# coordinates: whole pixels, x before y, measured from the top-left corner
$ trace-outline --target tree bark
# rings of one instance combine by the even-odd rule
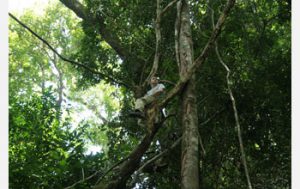
[[[182,144],[181,167],[181,189],[199,189],[199,149],[198,118],[197,113],[195,85],[195,74],[193,73],[184,90],[181,96],[182,100],[182,125],[183,133]],[[190,22],[189,9],[187,0],[181,0],[181,6],[179,1],[177,8],[180,14],[178,23],[180,23],[179,38],[178,42],[179,52],[180,77],[183,78],[187,76],[189,70],[193,63],[193,48]]]

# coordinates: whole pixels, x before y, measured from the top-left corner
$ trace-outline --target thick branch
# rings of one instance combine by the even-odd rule
[[[67,58],[66,58],[59,53],[58,52],[57,50],[44,39],[35,32],[25,24],[19,20],[13,15],[10,12],[9,15],[12,18],[23,27],[40,40],[61,59],[76,66],[83,68],[88,71],[94,74],[96,74],[105,79],[115,84],[123,85],[124,86],[129,88],[130,86],[123,82],[115,80],[113,77],[106,75],[98,71],[94,70],[83,64],[76,61],[71,60]]]
[[[109,183],[104,186],[102,182],[94,188],[97,189],[103,188],[108,189],[121,189],[125,188],[126,182],[130,176],[136,170],[140,163],[142,157],[149,147],[155,135],[159,128],[159,127],[155,126],[155,125],[151,127],[154,128],[149,132],[148,132],[141,142],[131,153],[128,157],[128,160],[126,161],[121,165],[120,164],[120,169],[116,172],[115,173]]]
[[[91,18],[91,14],[90,16],[87,9],[86,11],[86,9],[81,3],[76,0],[60,0],[63,4],[74,12],[78,17],[84,19],[82,20],[89,19]]]

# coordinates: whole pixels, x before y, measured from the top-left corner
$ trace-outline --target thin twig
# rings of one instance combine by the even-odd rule
[[[172,145],[171,147],[165,150],[152,158],[142,165],[135,173],[133,180],[132,179],[131,185],[133,185],[135,183],[138,176],[146,166],[150,164],[160,158],[167,154],[170,150],[174,149],[180,142],[182,138],[183,137],[179,137]]]
[[[201,126],[205,125],[206,124],[216,117],[218,115],[224,111],[225,109],[226,108],[222,108],[222,109],[217,111],[210,117],[204,121],[199,124]]]
[[[180,138],[179,138],[173,143],[171,147],[165,150],[159,154],[149,160],[140,167],[137,171],[139,173],[148,165],[153,162],[165,155],[171,150],[175,148],[180,142],[182,138],[181,136]]]
[[[92,178],[98,174],[101,170],[99,170],[97,171],[88,177],[84,178],[81,180],[77,182],[76,182],[72,185],[65,188],[63,189],[70,189],[74,187],[78,184],[82,183]],[[103,173],[97,181],[97,183],[105,176],[113,169],[117,166],[121,164],[123,162],[129,158],[127,157],[123,159],[115,164],[111,167],[105,172]]]
[[[85,178],[77,182],[72,185],[65,188],[63,189],[69,189],[73,188],[78,184],[82,183],[92,178],[97,175],[100,171],[101,170],[97,171],[88,177]]]
[[[130,157],[128,155],[127,157],[123,159],[115,164],[109,169],[104,173],[101,175],[101,178],[100,176],[95,184],[96,185],[101,181],[103,177],[104,177],[112,170],[119,165],[125,161]]]
[[[203,156],[207,155],[206,154],[206,153],[202,140],[202,138],[199,132],[199,142],[201,149],[203,153]]]

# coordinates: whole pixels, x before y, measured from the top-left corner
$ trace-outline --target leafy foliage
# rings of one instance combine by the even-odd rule
[[[9,122],[10,126],[9,133],[10,146],[9,150],[10,160],[10,174],[11,188],[18,188],[21,186],[25,188],[59,188],[63,186],[69,178],[70,173],[68,170],[70,165],[75,162],[78,164],[79,159],[75,159],[74,155],[78,157],[83,153],[83,140],[77,136],[79,133],[70,131],[71,125],[68,119],[60,123],[60,121],[56,119],[55,99],[51,91],[47,91],[41,96],[32,95],[30,99],[26,100],[21,100],[17,98],[10,99],[10,109]]]

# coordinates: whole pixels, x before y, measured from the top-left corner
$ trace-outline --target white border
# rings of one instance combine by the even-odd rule
[[[299,140],[299,128],[297,124],[298,123],[299,125],[299,121],[300,115],[299,117],[300,109],[299,111],[300,100],[299,102],[300,96],[300,89],[299,87],[300,79],[299,75],[300,71],[300,66],[297,60],[299,61],[299,48],[300,39],[299,36],[300,29],[299,24],[299,20],[300,16],[299,11],[300,1],[298,0],[293,0],[292,3],[292,188],[295,189],[300,186],[299,182],[300,168],[300,164],[299,157],[300,159]],[[298,19],[298,24],[297,22]]]
[[[6,0],[0,2],[0,60],[0,77],[1,75],[0,84],[1,89],[0,98],[0,141],[0,148],[1,152],[0,157],[0,163],[1,167],[0,174],[0,188],[8,188],[8,10],[8,1]]]

